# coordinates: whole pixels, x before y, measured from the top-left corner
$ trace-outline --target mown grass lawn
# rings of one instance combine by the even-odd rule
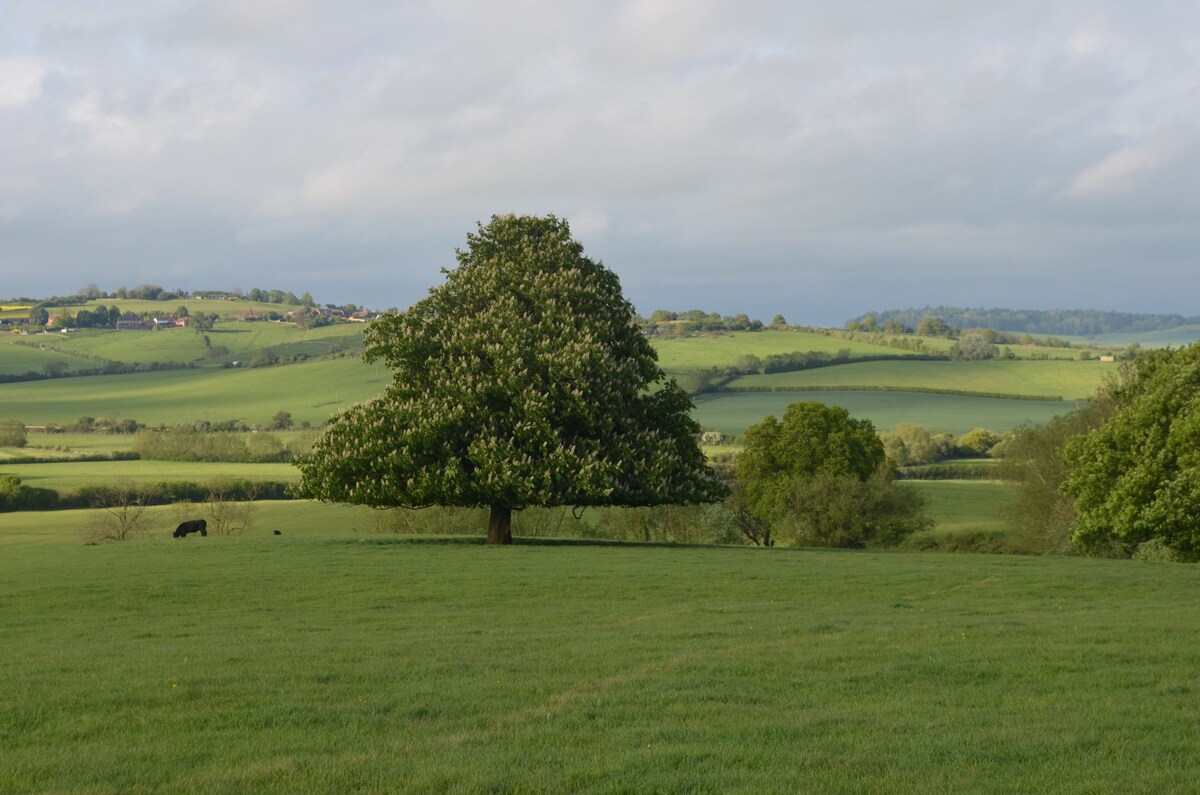
[[[1200,567],[1183,565],[1059,558],[599,545],[422,544],[357,533],[346,509],[288,503],[250,535],[226,538],[151,539],[86,547],[73,534],[81,514],[0,515],[0,736],[0,792],[289,792],[1182,792],[1194,789],[1200,741],[1196,696],[1200,689]]]

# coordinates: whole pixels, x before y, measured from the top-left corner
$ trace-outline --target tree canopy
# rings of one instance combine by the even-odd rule
[[[1132,364],[1129,378],[1109,391],[1112,412],[1097,429],[1067,442],[1063,455],[1069,470],[1062,488],[1064,493],[1075,497],[1076,520],[1071,539],[1086,551],[1128,554],[1147,541],[1157,540],[1184,557],[1195,558],[1200,555],[1200,343],[1183,348],[1152,351]]]
[[[319,499],[384,507],[441,505],[491,508],[488,542],[509,542],[511,511],[528,506],[648,505],[717,501],[726,493],[694,439],[700,428],[690,417],[691,399],[658,367],[656,354],[636,325],[633,306],[623,298],[616,274],[586,256],[565,222],[555,217],[497,216],[467,237],[467,247],[456,252],[458,267],[445,272],[445,281],[407,311],[377,319],[365,333],[367,361],[384,361],[395,373],[383,396],[340,413],[301,466],[305,494]]]
[[[850,547],[874,544],[894,544],[916,530],[930,526],[923,514],[920,495],[915,491],[896,489],[882,443],[870,420],[852,418],[843,408],[805,401],[787,406],[781,422],[772,415],[745,431],[743,451],[736,458],[737,479],[748,510],[755,517],[802,544]]]

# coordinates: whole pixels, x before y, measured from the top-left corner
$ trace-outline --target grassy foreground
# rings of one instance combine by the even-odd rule
[[[473,792],[487,791],[998,792],[1159,792],[1192,790],[1200,747],[1195,700],[1200,688],[1200,567],[1181,565],[1057,558],[633,546],[422,544],[353,532],[346,509],[290,503],[259,526],[288,521],[281,537],[264,530],[237,538],[150,539],[86,547],[74,535],[79,513],[0,515],[0,737],[0,792]]]

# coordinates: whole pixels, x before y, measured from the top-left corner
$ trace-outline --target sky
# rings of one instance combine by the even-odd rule
[[[1200,3],[1114,0],[846,0],[545,0],[318,3],[305,0],[0,0],[0,297],[68,294],[86,286],[309,291],[318,301],[405,308],[437,284],[476,224],[509,212],[563,216],[588,254],[619,273],[625,293],[640,311],[700,309],[834,326],[868,310],[939,305],[1023,308],[1084,308],[1200,314]]]

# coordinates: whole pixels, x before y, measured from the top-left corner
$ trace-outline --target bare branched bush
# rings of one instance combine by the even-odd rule
[[[128,479],[115,481],[97,492],[93,497],[91,511],[82,532],[85,543],[93,544],[108,541],[121,541],[148,534],[149,519],[145,512],[154,495],[152,487],[135,484]]]
[[[253,488],[240,490],[235,488],[235,483],[227,478],[214,478],[208,482],[208,492],[205,504],[208,521],[208,531],[217,536],[240,535],[246,531],[252,523],[254,508],[252,501],[255,495]],[[236,501],[235,497],[239,490],[247,496],[247,501]]]

